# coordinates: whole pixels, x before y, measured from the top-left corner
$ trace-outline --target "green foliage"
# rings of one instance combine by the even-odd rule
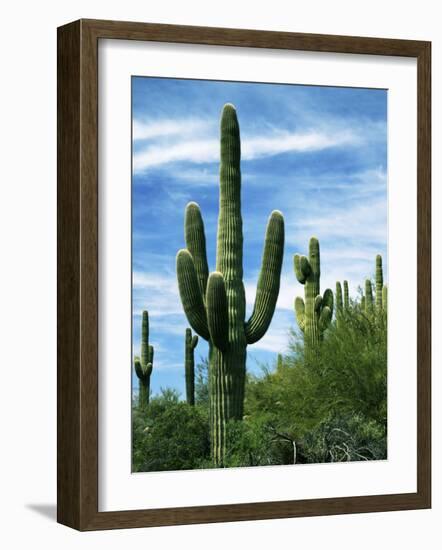
[[[133,433],[133,445],[132,468],[134,472],[180,470],[200,468],[202,461],[209,459],[210,455],[209,430],[207,413],[203,408],[179,401],[178,394],[172,390],[164,390],[161,396],[152,398],[146,409],[134,409],[132,425]]]
[[[209,385],[208,381],[209,365],[207,358],[202,358],[200,363],[196,365],[195,393],[195,399],[197,404],[208,409],[209,407]]]
[[[203,219],[198,205],[192,202],[187,205],[185,216],[185,234],[186,248],[177,253],[177,272],[179,291],[184,311],[191,326],[201,337],[209,341],[210,413],[212,453],[214,465],[223,465],[226,452],[226,427],[229,420],[242,420],[246,373],[246,346],[258,341],[265,334],[272,318],[278,297],[284,244],[284,222],[282,214],[277,211],[272,212],[267,226],[262,264],[253,312],[249,320],[245,322],[245,293],[243,281],[243,242],[241,206],[240,134],[236,111],[233,105],[225,104],[221,118],[220,207],[218,222],[216,271],[209,275]]]
[[[284,368],[260,378],[250,379],[246,396],[245,413],[255,419],[265,415],[268,427],[296,442],[299,462],[308,462],[386,458],[387,394],[387,342],[386,315],[379,320],[365,314],[358,304],[351,303],[346,312],[346,323],[332,323],[322,344],[314,355],[305,352],[295,333],[292,334],[291,352],[284,357]]]

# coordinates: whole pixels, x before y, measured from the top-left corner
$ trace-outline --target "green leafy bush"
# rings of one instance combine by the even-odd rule
[[[137,472],[192,469],[200,467],[201,461],[210,456],[209,429],[206,411],[198,406],[193,406],[178,400],[178,394],[172,390],[164,390],[161,396],[152,399],[146,410],[133,409],[133,471]]]

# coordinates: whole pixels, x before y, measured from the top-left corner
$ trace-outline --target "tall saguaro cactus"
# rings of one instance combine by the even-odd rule
[[[150,380],[153,367],[154,350],[153,346],[149,345],[149,322],[148,313],[145,309],[142,314],[141,354],[141,360],[137,355],[134,359],[135,372],[139,380],[139,407],[143,408],[148,405],[150,393]]]
[[[194,367],[194,351],[198,343],[198,336],[196,335],[192,336],[192,332],[190,328],[187,328],[185,335],[185,372],[186,394],[186,399],[188,404],[193,406],[195,403],[195,385],[194,378],[195,380]]]
[[[304,334],[304,344],[310,349],[317,347],[322,338],[325,331],[330,324],[333,311],[333,294],[330,289],[326,289],[322,297],[320,293],[320,250],[318,238],[312,237],[309,243],[309,257],[301,255],[295,254],[294,259],[294,268],[296,276],[299,282],[304,285],[304,300],[300,297],[296,297],[295,302],[295,310],[298,324],[301,330]]]
[[[257,342],[266,332],[273,316],[279,291],[284,242],[284,220],[280,211],[273,211],[267,225],[262,263],[253,312],[249,320],[245,321],[245,293],[243,281],[243,241],[241,207],[240,135],[236,111],[233,105],[225,104],[221,118],[220,194],[216,260],[216,271],[208,275],[204,226],[199,206],[194,202],[187,205],[185,219],[185,230],[186,248],[177,253],[177,273],[179,289],[183,307],[190,325],[201,337],[209,341],[209,382],[211,438],[212,457],[215,465],[223,466],[226,450],[226,427],[229,420],[242,419],[243,411],[247,345]]]

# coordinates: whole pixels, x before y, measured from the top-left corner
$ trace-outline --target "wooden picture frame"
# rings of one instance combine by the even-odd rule
[[[431,167],[431,46],[430,42],[372,38],[322,35],[95,20],[80,20],[58,28],[58,353],[58,473],[58,522],[80,530],[91,530],[293,517],[427,508],[431,507],[431,385],[430,378],[431,312],[431,239],[430,235]],[[418,215],[417,260],[419,266],[417,344],[417,493],[412,493],[237,504],[107,512],[98,512],[98,161],[98,43],[100,39],[131,40],[292,50],[412,57],[417,59],[418,82],[417,205]]]

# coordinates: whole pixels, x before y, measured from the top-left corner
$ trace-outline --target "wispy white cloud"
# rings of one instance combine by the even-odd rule
[[[154,138],[178,136],[180,137],[193,135],[197,132],[206,132],[210,127],[208,122],[200,119],[191,118],[178,120],[169,119],[147,122],[140,121],[135,119],[133,123],[133,140],[135,141],[150,140]]]
[[[150,317],[180,314],[183,312],[180,300],[177,283],[175,276],[165,274],[151,273],[147,274],[141,272],[133,271],[133,278],[134,300],[133,313],[140,316],[143,309],[148,309]]]
[[[188,128],[185,121],[171,122],[172,121],[157,122],[151,125],[143,125],[138,122],[134,121],[134,140],[144,139],[150,141],[146,146],[135,151],[133,157],[133,167],[134,173],[139,173],[155,167],[176,162],[184,162],[197,164],[210,163],[219,161],[219,139],[214,133],[212,126],[206,124],[202,121],[190,120]],[[274,131],[265,136],[258,136],[243,134],[241,147],[243,160],[252,160],[257,158],[291,152],[317,151],[334,147],[356,145],[362,138],[350,130],[290,132],[278,130]],[[196,132],[206,134],[202,139],[189,139],[189,136],[194,136]],[[178,139],[153,139],[174,136]]]

